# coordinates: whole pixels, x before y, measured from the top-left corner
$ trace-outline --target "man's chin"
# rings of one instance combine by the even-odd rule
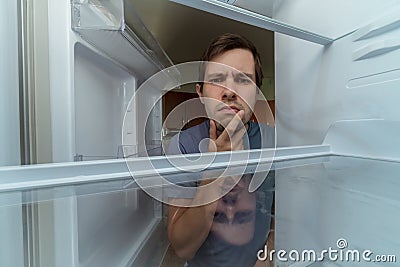
[[[222,124],[217,122],[216,124],[216,128],[218,132],[223,132],[226,126],[223,126],[226,124]]]
[[[217,130],[219,126],[220,127],[222,128],[220,129],[225,129],[229,124],[232,120],[234,116],[235,115],[227,115],[222,118],[217,119],[213,119],[217,122]],[[242,123],[244,123],[243,121]]]
[[[229,123],[230,122],[232,121],[233,117],[233,116],[225,116],[222,118],[218,118],[214,119],[216,122],[217,128],[220,127],[225,128]]]

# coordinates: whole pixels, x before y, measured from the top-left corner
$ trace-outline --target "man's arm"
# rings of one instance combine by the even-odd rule
[[[169,206],[168,211],[168,237],[175,252],[179,257],[187,260],[193,258],[196,253],[206,239],[212,226],[216,205],[213,203],[198,207],[183,207]]]
[[[195,196],[191,199],[179,199],[177,198],[169,199],[168,216],[168,237],[175,252],[178,256],[184,259],[192,259],[196,253],[208,236],[211,228],[214,222],[214,218],[217,207],[222,196],[230,190],[225,187],[225,179],[229,179],[229,182],[237,182],[242,178],[239,176],[220,177],[222,170],[221,171],[214,171],[203,174],[203,179],[197,189]],[[219,180],[213,177],[219,177]]]
[[[170,204],[168,208],[168,237],[175,252],[178,256],[184,259],[189,259],[193,258],[197,251],[205,241],[210,231],[213,222],[218,200],[221,196],[220,180],[215,179],[218,175],[212,176],[204,177],[197,189],[196,196],[192,199],[170,199]],[[215,122],[210,119],[210,139],[214,142],[210,142],[209,151],[212,152],[243,149],[242,138],[246,130],[241,121],[244,113],[241,110],[232,120],[222,133],[218,137]]]

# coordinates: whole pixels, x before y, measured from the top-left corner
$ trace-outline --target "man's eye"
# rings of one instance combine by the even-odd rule
[[[219,223],[227,223],[228,219],[227,221],[227,218],[225,214],[221,212],[215,212],[214,217],[214,222]]]
[[[222,83],[223,81],[223,79],[221,78],[214,78],[209,81],[211,83]]]
[[[238,83],[243,84],[249,84],[253,82],[248,78],[242,77],[240,78],[238,78],[237,81]]]

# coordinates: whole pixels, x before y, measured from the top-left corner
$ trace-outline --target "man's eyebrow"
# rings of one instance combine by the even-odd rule
[[[227,223],[228,221],[226,214],[224,212],[220,212],[216,211],[214,215],[214,222],[221,223]]]
[[[227,75],[221,72],[216,72],[214,73],[210,73],[205,76],[209,77],[211,76],[212,77],[223,77]]]
[[[236,75],[241,76],[246,76],[251,79],[254,78],[254,74],[240,72]]]

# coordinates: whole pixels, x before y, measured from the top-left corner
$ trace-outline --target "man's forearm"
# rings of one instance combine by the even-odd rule
[[[176,254],[182,258],[189,259],[193,257],[206,239],[210,231],[214,218],[215,211],[217,206],[216,196],[219,187],[215,185],[213,186],[209,183],[213,180],[206,179],[205,175],[203,175],[203,180],[201,181],[194,198],[190,200],[188,199],[176,199],[170,203],[176,203],[176,206],[169,206],[168,217],[168,233],[170,241],[175,250]],[[208,185],[208,187],[203,187],[204,185]],[[192,205],[200,205],[195,207]],[[193,206],[191,207],[184,207],[187,206]]]
[[[199,206],[201,207],[181,208],[170,208],[169,212],[175,213],[173,214],[169,214],[171,222],[169,223],[168,232],[170,242],[178,256],[185,259],[191,259],[207,238],[213,221],[213,217],[205,206]]]

